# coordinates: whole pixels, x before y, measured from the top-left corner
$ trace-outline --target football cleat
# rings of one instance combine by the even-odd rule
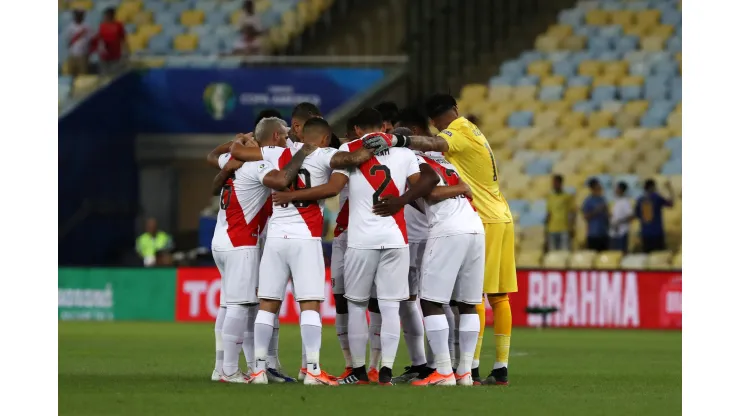
[[[233,383],[248,384],[253,380],[247,375],[238,370],[233,374],[229,376],[225,375],[221,375],[219,381],[226,383]]]
[[[296,379],[285,375],[279,372],[279,370],[272,368],[267,368],[267,377],[270,383],[289,383],[296,382]]]
[[[392,371],[390,368],[386,367],[382,367],[379,373],[378,378],[378,384],[381,385],[394,385],[393,380]]]
[[[211,381],[216,381],[216,382],[221,380],[221,376],[219,372],[215,369],[212,371]]]
[[[473,382],[473,385],[477,385],[475,386],[481,385],[481,379],[479,373],[479,369],[478,367],[471,369],[471,374]]]
[[[340,376],[336,377],[337,381],[345,378],[352,374],[353,370],[352,367],[346,367],[344,370],[344,371]]]
[[[267,374],[265,370],[261,370],[251,375],[251,384],[268,384],[269,380]]]
[[[378,381],[379,373],[377,369],[371,367],[369,371],[367,372],[367,376],[370,382],[374,383],[378,383]]]
[[[501,367],[503,368],[493,369],[487,378],[480,383],[486,385],[509,385],[508,380],[508,371],[507,367]]]
[[[319,375],[314,375],[308,372],[307,371],[306,377],[304,380],[304,385],[323,385],[336,386],[340,383],[337,382],[335,377],[331,376],[322,370]]]
[[[457,385],[456,380],[454,373],[451,373],[447,375],[443,375],[435,370],[431,375],[424,379],[420,380],[413,381],[410,385],[417,386],[429,386],[433,385],[440,386],[453,386]]]
[[[338,384],[350,384],[365,385],[370,384],[367,372],[364,366],[362,367],[354,368],[351,373],[347,376],[338,380]]]
[[[298,375],[297,380],[300,381],[304,381],[305,378],[307,373],[307,369],[305,368],[301,368]]]
[[[460,375],[455,374],[455,376],[456,382],[458,386],[473,386],[473,380],[470,372],[467,372],[466,374]]]
[[[393,384],[407,383],[415,379],[422,379],[429,375],[425,370],[427,368],[426,365],[412,366],[405,366],[405,372],[399,376],[393,378]]]

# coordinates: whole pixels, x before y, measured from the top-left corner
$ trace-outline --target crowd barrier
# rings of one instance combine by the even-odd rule
[[[519,292],[510,295],[514,325],[528,327],[636,328],[650,329],[680,329],[682,316],[681,299],[682,294],[681,271],[528,270],[519,270],[518,275]],[[218,310],[221,284],[219,273],[215,267],[198,268],[132,269],[100,268],[60,268],[58,284],[58,316],[60,320],[143,320],[150,321],[205,322],[214,320]],[[298,323],[299,310],[289,285],[280,313],[281,322]],[[321,312],[324,322],[330,324],[334,322],[335,311],[331,288],[330,272],[327,268],[325,288],[326,300],[322,305]],[[539,308],[555,308],[556,311],[546,316],[526,312]],[[491,325],[492,313],[488,307],[487,323]]]

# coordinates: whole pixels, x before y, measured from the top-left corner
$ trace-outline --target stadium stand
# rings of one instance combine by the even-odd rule
[[[681,58],[681,1],[671,0],[627,1],[608,0],[581,2],[574,8],[561,11],[557,22],[535,40],[535,50],[525,51],[516,59],[505,62],[487,84],[471,84],[463,86],[458,102],[461,113],[478,116],[479,124],[501,162],[502,188],[517,222],[517,258],[520,267],[574,267],[667,269],[681,265]],[[622,180],[628,184],[631,198],[639,196],[642,183],[648,178],[654,178],[662,190],[669,181],[675,190],[676,206],[663,212],[668,251],[646,255],[611,252],[586,254],[578,250],[585,248],[586,224],[579,213],[572,253],[543,253],[545,242],[544,221],[546,214],[544,199],[550,191],[551,174],[564,175],[566,191],[575,193],[578,208],[588,193],[585,183],[591,176],[599,179],[610,202],[613,198],[614,186]],[[639,251],[639,224],[633,223],[630,229],[630,253]]]

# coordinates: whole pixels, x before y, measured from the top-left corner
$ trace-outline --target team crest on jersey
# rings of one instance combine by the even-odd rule
[[[263,163],[264,164],[260,164],[258,169],[260,170],[264,170],[266,167],[267,166]]]
[[[444,129],[441,133],[448,135],[450,137],[452,137],[452,133],[451,131]]]

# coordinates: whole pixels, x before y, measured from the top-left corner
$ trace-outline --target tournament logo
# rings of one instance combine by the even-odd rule
[[[203,95],[204,104],[209,114],[216,120],[221,120],[227,116],[234,109],[236,102],[236,97],[232,87],[226,83],[210,83],[205,89]]]

